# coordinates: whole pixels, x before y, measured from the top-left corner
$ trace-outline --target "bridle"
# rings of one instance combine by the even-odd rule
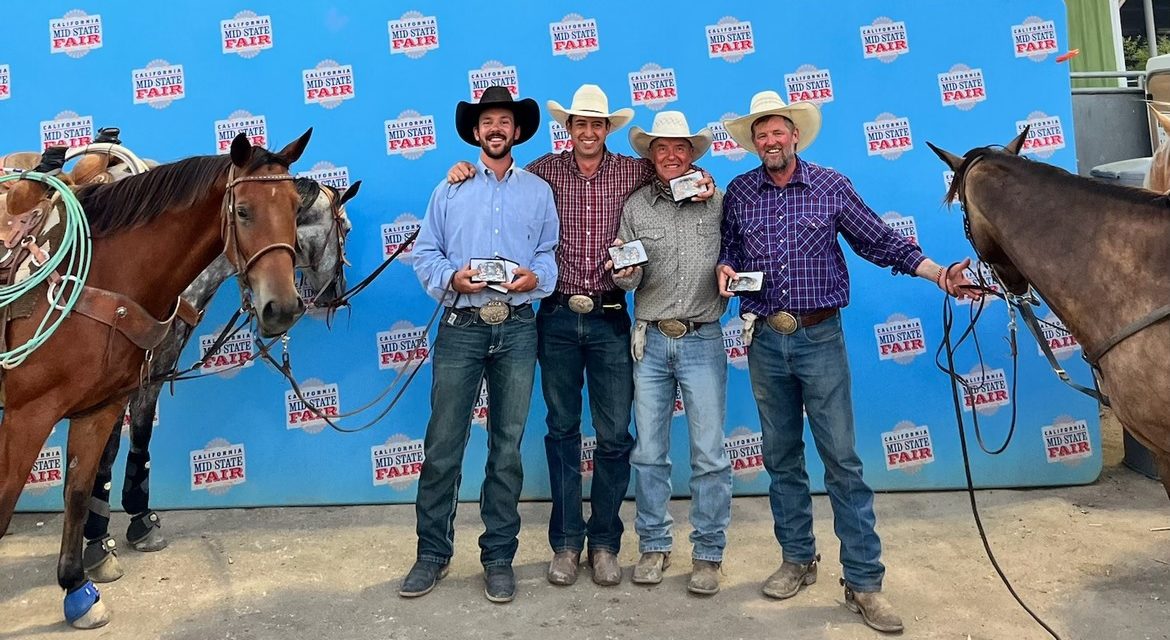
[[[321,185],[321,190],[329,200],[331,213],[331,226],[327,234],[326,242],[335,241],[338,258],[328,285],[333,285],[339,283],[344,274],[344,267],[349,265],[346,253],[346,245],[347,233],[344,214],[340,200],[341,194],[327,185]],[[317,305],[316,301],[326,289],[314,292],[313,297],[304,301],[308,307],[333,310],[346,304],[339,296],[332,301],[323,305]],[[318,271],[319,260],[312,260],[305,264],[297,264],[295,268]]]
[[[288,251],[294,264],[296,263],[296,249],[288,243],[272,243],[262,248],[249,257],[245,256],[239,242],[237,222],[236,202],[234,188],[243,182],[266,182],[291,181],[295,178],[291,174],[235,177],[236,168],[233,164],[229,170],[224,199],[221,229],[221,236],[227,246],[232,247],[241,293],[241,300],[243,307],[253,311],[248,294],[251,289],[249,271],[262,257],[273,251]]]

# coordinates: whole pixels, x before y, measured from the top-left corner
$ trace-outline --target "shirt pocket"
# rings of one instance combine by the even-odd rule
[[[753,223],[746,227],[742,234],[742,244],[744,253],[749,260],[756,261],[768,260],[773,252],[768,239],[769,231],[767,223],[761,220]]]
[[[809,257],[820,257],[826,254],[835,242],[836,230],[835,216],[830,213],[805,213],[797,216],[795,232],[795,245],[797,251]]]

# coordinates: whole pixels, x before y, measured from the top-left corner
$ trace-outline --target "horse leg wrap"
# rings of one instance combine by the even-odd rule
[[[132,516],[127,532],[127,540],[133,544],[140,542],[149,536],[154,528],[161,528],[161,523],[158,514],[151,510]]]
[[[131,449],[127,456],[126,469],[126,481],[122,494],[122,507],[128,513],[142,513],[148,511],[149,491],[149,479],[150,457],[148,451]]]
[[[93,582],[88,580],[82,585],[73,591],[67,593],[64,599],[64,614],[67,621],[71,624],[83,617],[100,599],[100,594]]]

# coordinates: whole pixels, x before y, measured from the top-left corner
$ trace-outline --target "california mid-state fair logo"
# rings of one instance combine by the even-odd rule
[[[569,133],[560,123],[554,120],[550,120],[549,124],[550,142],[550,149],[552,153],[559,153],[573,148],[573,142]]]
[[[62,111],[51,120],[40,122],[41,150],[59,146],[72,148],[90,145],[94,135],[93,116],[80,116],[72,111]]]
[[[734,429],[730,435],[724,439],[724,447],[730,460],[732,473],[734,477],[750,481],[765,469],[762,451],[762,433],[758,431],[753,431],[744,425]]]
[[[1016,122],[1016,134],[1022,133],[1026,126],[1031,127],[1020,151],[1020,155],[1034,155],[1041,158],[1050,158],[1054,152],[1065,147],[1065,139],[1062,124],[1059,116],[1050,116],[1040,110],[1029,113],[1027,119]]]
[[[879,17],[870,24],[860,27],[860,33],[863,50],[863,55],[865,59],[875,58],[884,63],[890,63],[894,61],[900,56],[909,52],[909,44],[905,22],[893,20],[887,17]]]
[[[471,424],[486,427],[489,415],[489,394],[486,379],[481,381],[479,393],[477,398],[473,406]]]
[[[888,211],[881,216],[882,220],[902,237],[913,244],[918,245],[918,234],[915,220],[913,216],[904,216],[896,211]]]
[[[284,395],[286,429],[300,429],[311,434],[316,434],[323,430],[327,424],[326,419],[335,419],[340,414],[339,389],[337,383],[327,383],[314,377],[299,384],[301,392],[300,396],[292,389],[285,390]]]
[[[262,51],[273,47],[273,34],[272,21],[270,15],[258,15],[249,9],[237,13],[232,19],[222,20],[220,24],[222,54],[236,54],[244,58],[253,58]]]
[[[907,419],[896,424],[893,430],[881,434],[886,466],[887,471],[899,470],[914,473],[935,460],[932,440],[928,427],[924,425],[917,425]]]
[[[519,96],[518,74],[516,66],[506,65],[496,60],[489,60],[478,69],[471,69],[468,73],[470,93],[472,101],[478,102],[486,89],[492,86],[501,86],[506,87],[514,99]]]
[[[553,56],[563,56],[573,61],[579,61],[585,59],[588,54],[599,50],[599,42],[597,22],[594,18],[585,18],[576,12],[565,15],[559,22],[554,22],[549,24],[551,43],[551,51]]]
[[[354,75],[352,65],[342,65],[331,59],[326,59],[318,63],[315,68],[302,70],[302,80],[304,104],[318,104],[325,108],[331,109],[341,105],[343,101],[351,99],[355,97]]]
[[[896,160],[904,153],[913,149],[913,141],[909,119],[905,117],[898,117],[891,113],[886,112],[878,115],[874,121],[865,122],[863,126],[866,139],[868,156],[881,156],[888,160]]]
[[[728,112],[721,115],[718,121],[706,123],[711,132],[713,140],[711,148],[711,155],[719,157],[724,157],[732,161],[739,161],[748,155],[748,151],[742,147],[731,138],[722,122],[740,117],[738,113]]]
[[[381,243],[383,260],[389,259],[420,227],[420,221],[414,214],[407,212],[400,215],[391,223],[381,225]],[[397,260],[407,264],[413,262],[413,244],[404,249],[399,255]]]
[[[418,367],[427,362],[430,354],[429,341],[425,326],[416,326],[405,319],[394,324],[388,331],[376,333],[379,369],[384,370],[388,369],[401,370],[407,367]]]
[[[748,347],[742,338],[744,322],[739,316],[734,316],[722,327],[723,343],[728,363],[738,369],[746,369],[748,365]],[[761,328],[757,325],[754,329],[758,332]],[[757,318],[757,323],[761,322]]]
[[[199,335],[199,345],[201,357],[201,372],[219,374],[225,378],[235,377],[241,369],[253,366],[255,356],[254,345],[254,336],[251,330],[247,328],[243,328],[230,337],[213,353],[209,353],[223,330],[221,325],[213,333]]]
[[[8,64],[2,64],[0,67],[0,100],[8,100],[11,96],[11,91],[10,68]]]
[[[796,72],[784,75],[787,103],[804,102],[810,102],[820,105],[834,100],[833,86],[830,71],[826,69],[819,69],[811,64],[804,64],[797,68]]]
[[[246,482],[246,457],[244,445],[240,443],[232,443],[222,438],[216,438],[206,443],[205,448],[190,451],[190,478],[192,491],[205,491],[214,495],[221,495],[227,493],[231,487]]]
[[[336,166],[328,161],[318,161],[309,170],[297,173],[296,177],[310,179],[343,192],[350,187],[350,178],[348,166]]]
[[[886,322],[874,325],[874,330],[878,352],[879,360],[892,360],[898,364],[905,365],[910,364],[916,358],[926,352],[925,340],[922,325],[920,318],[909,318],[899,312],[889,316]]]
[[[422,467],[425,460],[424,443],[423,439],[411,439],[403,434],[394,434],[387,439],[385,443],[371,447],[372,479],[373,486],[388,486],[397,490],[402,490],[417,482],[421,474]]]
[[[216,150],[217,156],[230,153],[231,145],[236,136],[242,133],[246,135],[250,144],[266,148],[268,144],[266,119],[264,115],[253,115],[249,112],[244,110],[236,110],[229,115],[227,119],[215,121]]]
[[[1065,324],[1054,313],[1050,312],[1039,324],[1045,342],[1058,360],[1065,360],[1081,350],[1081,346],[1074,336],[1068,330]],[[1037,345],[1038,354],[1043,355],[1040,345]]]
[[[678,92],[676,76],[673,68],[663,68],[655,63],[646,63],[639,71],[631,72],[628,75],[632,103],[636,106],[644,106],[655,111],[663,109],[667,104],[678,100]]]
[[[63,451],[61,447],[45,447],[40,451],[26,480],[24,487],[26,491],[38,495],[53,487],[62,486],[64,481]]]
[[[1086,420],[1078,420],[1066,415],[1056,416],[1051,425],[1042,426],[1042,434],[1046,460],[1050,463],[1074,463],[1082,459],[1092,456],[1093,450]]]
[[[583,479],[586,480],[593,478],[594,468],[594,457],[597,446],[597,440],[595,436],[583,436],[581,441],[580,472]]]
[[[980,102],[986,100],[986,87],[982,69],[978,68],[973,69],[962,63],[952,66],[948,72],[938,74],[938,84],[942,106],[953,106],[960,110],[971,110]]]
[[[672,414],[672,418],[681,417],[685,415],[685,407],[680,386],[676,384],[674,407]]]
[[[964,400],[963,405],[964,411],[974,411],[984,415],[990,415],[996,413],[1000,407],[1010,404],[1011,400],[1005,370],[1001,368],[991,369],[977,365],[970,372],[962,376],[964,382],[963,389]]]
[[[747,55],[755,53],[755,41],[750,21],[741,21],[731,16],[724,16],[715,25],[705,25],[708,58],[720,58],[731,63],[739,62]]]
[[[1011,32],[1015,58],[1027,58],[1035,62],[1042,62],[1049,55],[1059,50],[1055,21],[1043,19],[1035,16],[1030,16],[1024,20],[1022,24],[1012,25]]]
[[[101,16],[97,14],[90,15],[83,11],[75,9],[67,12],[60,18],[54,18],[49,20],[50,42],[50,54],[63,53],[72,58],[80,58],[88,54],[92,50],[102,47],[104,37]]]
[[[433,115],[424,115],[412,110],[404,110],[395,119],[385,120],[384,125],[386,149],[387,155],[399,155],[410,160],[415,160],[423,156],[427,151],[431,151],[437,148],[437,140],[434,119]]]
[[[429,51],[439,48],[440,44],[437,20],[436,16],[426,16],[419,12],[414,10],[404,13],[398,20],[388,20],[389,45],[391,55],[402,54],[409,58],[414,59],[422,58]]]
[[[185,97],[185,85],[184,70],[182,65],[173,65],[162,59],[156,59],[149,62],[144,68],[132,70],[133,104],[146,104],[157,109],[162,109],[171,105],[174,101]]]

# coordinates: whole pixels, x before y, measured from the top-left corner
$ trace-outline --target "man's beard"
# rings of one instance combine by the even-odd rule
[[[784,171],[790,163],[792,156],[785,151],[784,147],[779,148],[780,153],[778,157],[768,156],[766,150],[763,160],[765,167],[768,171],[777,172]]]
[[[481,141],[481,147],[484,153],[490,158],[494,160],[499,160],[507,156],[510,152],[514,144],[514,139],[505,141],[502,150],[498,152],[494,152],[490,149],[491,143],[488,138],[483,138]]]

